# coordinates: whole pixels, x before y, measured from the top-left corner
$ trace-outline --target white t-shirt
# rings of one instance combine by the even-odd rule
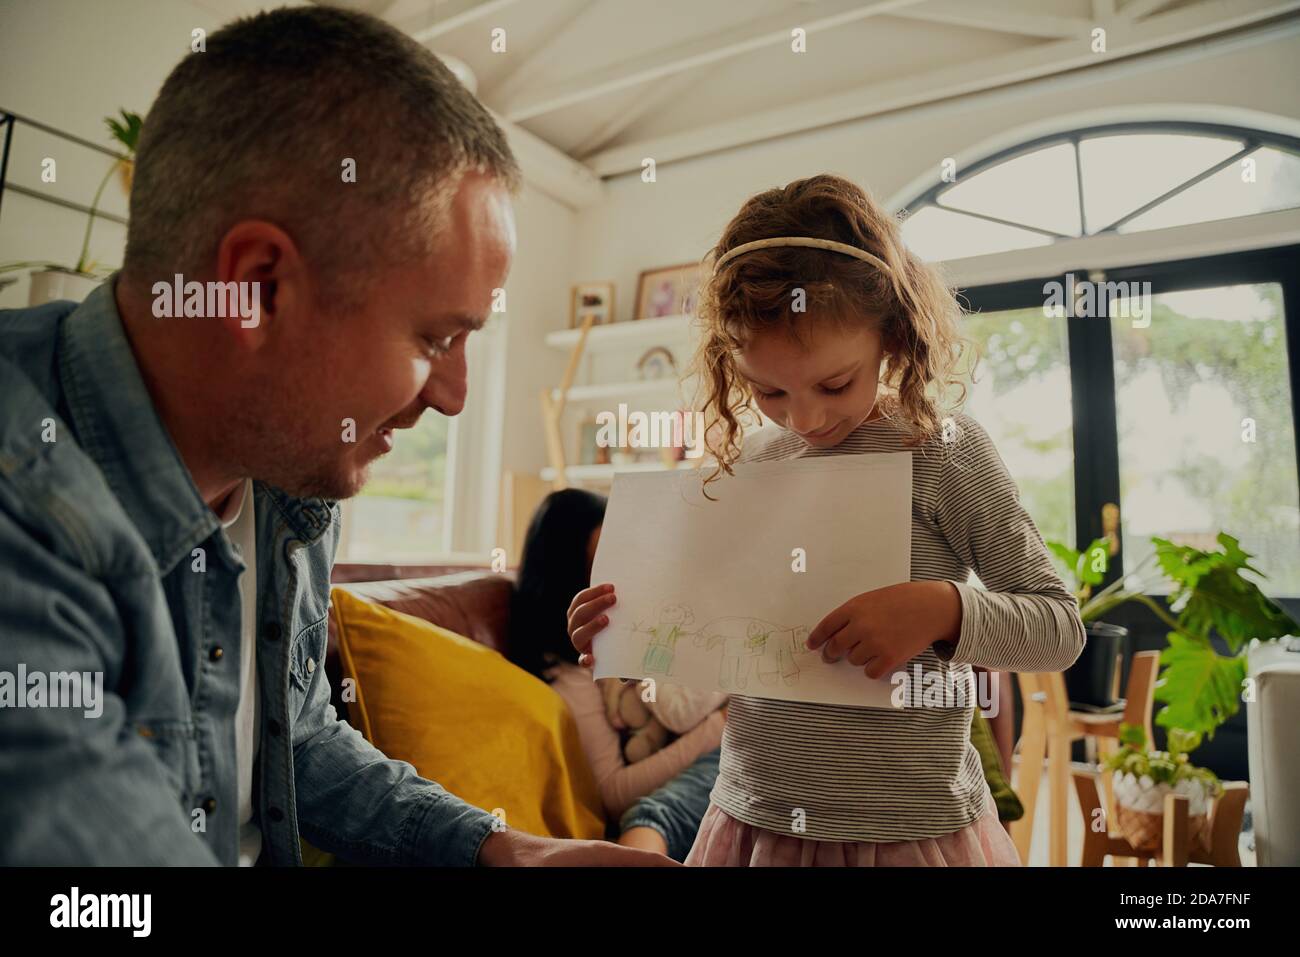
[[[254,764],[259,745],[259,702],[255,647],[257,583],[255,506],[251,479],[231,495],[219,517],[231,542],[247,566],[240,576],[241,626],[239,674],[239,701],[235,716],[240,866],[254,866],[260,853],[263,838],[253,819],[252,783]]]

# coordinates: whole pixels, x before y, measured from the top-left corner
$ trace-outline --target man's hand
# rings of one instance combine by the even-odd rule
[[[956,587],[948,581],[918,581],[898,584],[860,594],[832,611],[811,632],[806,644],[810,650],[821,649],[823,660],[831,663],[844,659],[863,671],[870,678],[879,680],[894,672],[935,642],[956,643],[961,629],[961,600]]]
[[[677,867],[683,865],[659,853],[617,845],[605,841],[545,838],[511,830],[490,834],[479,850],[478,864],[482,866],[584,866]]]

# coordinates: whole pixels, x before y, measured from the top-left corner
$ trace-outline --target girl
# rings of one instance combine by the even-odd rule
[[[970,666],[1029,672],[1064,670],[1078,657],[1085,638],[1076,602],[1055,571],[998,453],[982,428],[965,414],[946,414],[940,400],[957,382],[960,307],[937,273],[904,248],[897,222],[859,188],[838,177],[821,175],[759,194],[744,204],[710,255],[713,267],[701,298],[702,339],[695,359],[708,395],[704,410],[719,426],[707,440],[718,464],[709,481],[736,463],[858,453],[913,452],[911,581],[862,593],[827,614],[807,638],[824,659],[880,680],[920,666],[927,685],[935,672],[945,688],[970,687]],[[688,865],[1018,865],[1009,835],[1001,828],[969,733],[973,707],[910,707],[898,710],[783,701],[732,695],[717,779]],[[583,665],[591,665],[590,644],[615,600],[613,585],[604,584],[579,591],[569,608],[569,634]],[[772,422],[741,442],[740,416],[753,401]],[[967,584],[972,569],[987,590]]]

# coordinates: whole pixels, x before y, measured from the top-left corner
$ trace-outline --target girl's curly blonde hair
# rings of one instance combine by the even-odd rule
[[[701,337],[691,368],[704,395],[705,446],[719,464],[705,485],[731,470],[740,453],[741,416],[754,412],[752,392],[736,368],[735,356],[756,334],[780,331],[807,348],[813,331],[827,323],[854,329],[868,324],[879,332],[887,359],[880,381],[882,411],[894,418],[909,432],[908,445],[918,446],[940,431],[945,413],[965,401],[966,389],[956,369],[966,345],[957,328],[963,310],[938,269],[922,262],[903,245],[899,223],[858,186],[840,177],[822,174],[759,193],[748,200],[724,230],[719,241],[706,257],[698,313]],[[786,246],[757,249],[735,256],[716,269],[712,265],[730,249],[754,240],[787,236],[805,236],[843,242],[871,253],[888,263],[890,271],[843,253],[814,248]],[[804,311],[794,311],[800,289]],[[944,401],[955,388],[959,393],[953,402]]]

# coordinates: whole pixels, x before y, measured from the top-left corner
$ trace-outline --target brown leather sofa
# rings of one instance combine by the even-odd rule
[[[418,578],[398,578],[375,581],[356,581],[356,577],[366,577],[365,566],[338,566],[334,584],[359,597],[428,621],[501,652],[508,654],[509,612],[514,580],[513,571],[502,574],[478,569]],[[331,613],[326,669],[331,686],[334,705],[340,717],[349,720],[346,704],[341,697],[342,679],[334,618]],[[386,572],[398,570],[394,567],[377,569]]]

